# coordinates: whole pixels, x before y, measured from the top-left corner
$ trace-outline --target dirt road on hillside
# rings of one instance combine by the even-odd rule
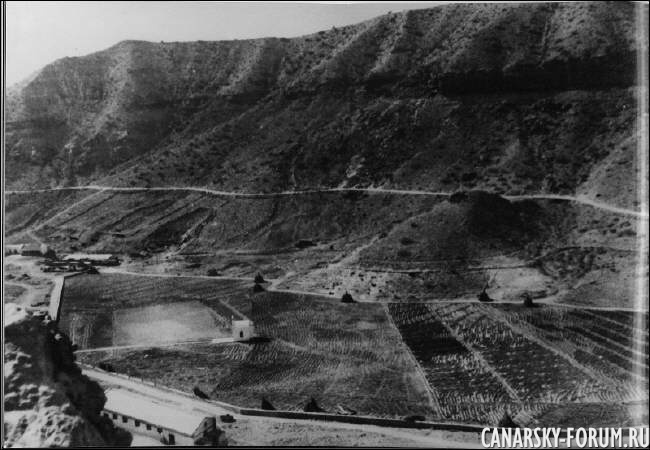
[[[285,196],[343,192],[360,192],[402,195],[421,195],[446,197],[453,194],[448,192],[378,188],[332,188],[301,190],[283,191],[272,193],[252,193],[224,191],[198,187],[118,187],[91,185],[82,186],[29,190],[9,190],[4,192],[8,194],[15,194],[36,193],[69,190],[90,190],[118,192],[155,192],[160,191],[165,192],[182,191],[198,192],[210,195],[245,198],[265,198]],[[583,204],[618,214],[633,216],[644,220],[648,220],[648,212],[630,210],[590,199],[583,195],[577,196],[554,194],[529,194],[527,195],[502,195],[509,200],[514,201],[530,199],[549,200],[560,200]],[[90,197],[85,197],[81,202]]]

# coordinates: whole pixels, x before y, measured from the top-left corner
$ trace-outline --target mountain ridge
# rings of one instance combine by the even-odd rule
[[[6,188],[10,191],[76,186],[78,190],[7,195],[6,224],[10,241],[43,240],[58,252],[85,251],[130,254],[128,263],[140,269],[249,276],[263,271],[278,287],[334,295],[345,289],[368,300],[439,299],[471,296],[494,278],[497,298],[514,299],[528,288],[560,301],[623,306],[633,303],[634,257],[643,220],[639,212],[641,163],[636,146],[637,109],[636,50],[644,45],[635,35],[635,15],[648,12],[630,3],[587,3],[450,5],[381,16],[362,23],[300,37],[219,42],[153,43],[126,41],[90,56],[62,61],[49,66],[14,98],[13,119],[7,122]],[[416,195],[392,195],[391,190],[460,193],[439,198]],[[260,194],[256,197],[212,196],[210,191]],[[273,193],[315,191],[301,196],[275,197]],[[376,280],[368,284],[357,271],[366,270]],[[106,186],[115,190],[88,191],[83,186]],[[439,260],[453,261],[439,272]],[[385,271],[425,269],[408,274]],[[515,220],[511,225],[493,211]]]
[[[330,109],[334,120],[324,121],[330,127],[342,127],[339,118],[358,126],[352,113],[356,109],[375,120],[373,109],[382,108],[382,99],[404,102],[418,98],[429,105],[415,104],[395,114],[412,114],[407,120],[445,119],[445,103],[456,105],[455,96],[500,95],[509,92],[558,92],[576,87],[595,91],[633,86],[634,38],[630,31],[633,15],[632,6],[587,4],[515,5],[453,5],[388,14],[358,24],[293,38],[264,38],[245,40],[162,43],[128,40],[83,57],[65,58],[43,68],[34,78],[11,95],[7,110],[7,165],[18,169],[7,174],[9,187],[77,184],[77,180],[97,180],[141,157],[170,149],[190,154],[201,153],[181,146],[186,141],[211,133],[228,145],[229,125],[236,126],[238,116],[250,120],[267,120],[288,107],[314,117],[309,107]],[[279,166],[292,158],[301,136],[272,124],[279,135],[271,145],[283,146]],[[346,167],[337,167],[339,182],[343,171],[350,173],[364,156],[346,157]],[[388,150],[395,153],[404,142],[391,143]],[[290,182],[291,174],[282,174],[281,185]],[[329,146],[342,144],[336,136]],[[400,167],[391,165],[386,171],[393,172]],[[257,148],[255,158],[264,159]],[[599,31],[603,37],[591,39]],[[257,109],[264,117],[255,117]]]

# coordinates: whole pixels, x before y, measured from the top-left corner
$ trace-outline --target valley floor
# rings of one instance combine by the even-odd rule
[[[13,239],[50,243],[60,252],[80,244],[95,253],[147,241],[151,243],[144,257],[123,250],[121,267],[100,269],[100,275],[79,275],[66,281],[60,324],[80,348],[77,358],[85,364],[110,366],[113,370],[187,392],[198,386],[213,398],[256,409],[263,397],[282,410],[300,410],[311,396],[326,410],[352,409],[364,415],[399,417],[415,414],[434,420],[495,425],[506,412],[524,424],[559,424],[566,408],[582,405],[572,421],[586,425],[634,424],[648,422],[635,405],[647,401],[648,371],[647,307],[634,302],[635,276],[644,263],[634,260],[634,243],[648,214],[599,203],[581,196],[531,195],[505,197],[515,209],[520,202],[554,217],[570,216],[575,235],[553,242],[531,259],[515,248],[506,254],[496,247],[494,237],[458,246],[453,227],[464,227],[475,218],[474,206],[454,206],[450,193],[356,188],[256,194],[193,188],[119,188],[89,186],[38,191],[33,201],[10,207]],[[274,197],[299,198],[333,194],[332,207],[337,209],[345,195],[371,195],[351,200],[359,217],[366,216],[374,204],[403,197],[395,217],[379,219],[387,225],[350,225],[351,237],[308,240],[300,216],[309,217],[312,206],[300,206],[288,231],[285,217],[279,218]],[[263,426],[277,443],[311,445],[319,435],[331,446],[391,442],[395,445],[431,445],[427,437],[383,431],[379,434],[336,428],[336,440],[329,425],[269,422]],[[241,343],[227,341],[232,318],[252,318],[256,329],[271,342]],[[244,419],[227,434],[245,445],[262,444]],[[34,291],[5,278],[16,302],[34,303]],[[274,208],[269,220],[260,213],[259,225],[239,216],[241,209]],[[34,271],[34,260],[10,256],[13,272]],[[54,195],[53,208],[38,218],[39,195]],[[265,274],[264,292],[253,293],[253,277],[257,271]],[[228,230],[227,208],[248,228]],[[477,303],[476,293],[487,285],[493,303]],[[472,253],[460,265],[446,256],[460,250]],[[208,244],[206,239],[215,232],[232,245]],[[531,293],[536,308],[524,308],[521,293]],[[258,247],[274,239],[284,242],[262,252]],[[351,292],[356,303],[341,304],[344,292]],[[161,326],[169,331],[162,340],[153,337]],[[296,241],[307,244],[305,250],[287,247]],[[325,215],[320,228],[337,223]],[[153,310],[160,321],[145,323]],[[13,192],[12,197],[29,197],[31,193]],[[218,205],[205,195],[225,199]],[[443,259],[433,259],[427,255],[438,252]],[[160,210],[174,211],[157,218]],[[439,246],[454,240],[454,247]],[[88,236],[84,230],[101,230]]]

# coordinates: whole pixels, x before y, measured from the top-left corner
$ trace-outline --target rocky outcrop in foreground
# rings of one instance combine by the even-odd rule
[[[118,446],[129,446],[132,435],[115,427],[110,420],[100,416],[106,400],[102,387],[81,373],[81,369],[75,364],[71,344],[68,338],[58,331],[54,322],[45,322],[31,315],[15,304],[4,304],[5,332],[4,365],[4,407],[5,447],[37,447]]]

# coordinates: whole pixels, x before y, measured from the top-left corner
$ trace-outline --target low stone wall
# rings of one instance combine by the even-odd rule
[[[58,319],[60,308],[60,304],[64,286],[64,281],[65,277],[61,276],[56,278],[55,277],[54,286],[50,294],[50,300],[48,310],[49,315],[53,320],[57,321]]]
[[[274,411],[240,408],[240,414],[244,415],[273,417],[300,420],[310,420],[331,421],[344,423],[374,425],[377,426],[403,428],[432,429],[452,431],[459,431],[480,433],[485,427],[480,425],[440,422],[414,421],[408,421],[401,419],[380,418],[369,416],[343,415],[324,413],[319,413],[292,411]]]
[[[162,390],[170,392],[198,401],[202,401],[217,406],[233,413],[241,415],[270,417],[300,420],[330,421],[344,423],[373,425],[377,426],[401,428],[431,429],[480,433],[485,428],[481,425],[446,422],[411,421],[400,419],[383,418],[368,416],[344,415],[325,413],[273,410],[266,410],[250,408],[243,408],[216,400],[204,400],[182,391],[164,386],[139,378],[113,372],[107,372],[95,366],[79,363],[81,367],[103,372],[109,375],[133,381]]]

